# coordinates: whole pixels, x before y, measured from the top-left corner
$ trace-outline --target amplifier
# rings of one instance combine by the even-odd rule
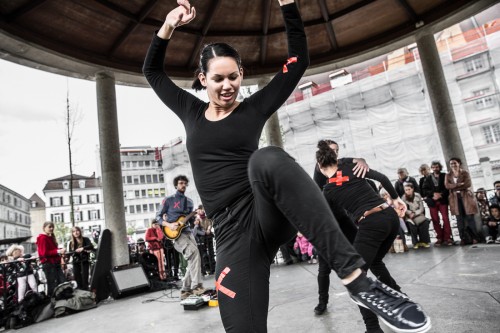
[[[143,269],[142,265],[138,264],[128,265],[114,267],[110,273],[110,283],[112,296],[116,299],[149,290],[150,286],[150,283]]]

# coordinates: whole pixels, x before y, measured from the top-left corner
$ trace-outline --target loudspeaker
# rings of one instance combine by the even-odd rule
[[[90,286],[91,291],[96,292],[96,302],[100,303],[99,302],[108,298],[111,292],[110,287],[108,281],[111,268],[112,270],[111,257],[111,233],[109,229],[105,229],[100,236],[96,258],[96,262],[93,266],[92,270]]]
[[[114,267],[111,271],[110,277],[110,281],[111,291],[113,298],[119,298],[127,296],[149,290],[150,286],[150,283],[141,264],[135,264],[133,265],[127,265]]]

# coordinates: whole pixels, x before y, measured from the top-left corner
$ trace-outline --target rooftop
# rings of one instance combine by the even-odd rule
[[[165,15],[176,6],[176,0],[136,0],[132,1],[102,0],[93,1],[19,0],[20,1],[0,1],[0,56],[5,59],[37,68],[76,77],[92,79],[98,70],[106,69],[114,71],[118,82],[145,86],[145,81],[141,73],[142,63],[154,32],[162,25]],[[498,2],[498,0],[323,0],[316,1],[299,0],[298,4],[304,23],[308,40],[312,66],[308,74],[318,73],[355,63],[383,54],[413,42],[414,34],[425,28],[436,32],[481,11]],[[247,79],[275,73],[284,63],[286,54],[285,31],[277,0],[215,0],[207,1],[191,0],[192,5],[197,8],[197,17],[188,25],[179,28],[169,48],[170,60],[166,69],[172,77],[187,81],[192,77],[202,45],[216,41],[228,42],[237,48],[242,56]]]

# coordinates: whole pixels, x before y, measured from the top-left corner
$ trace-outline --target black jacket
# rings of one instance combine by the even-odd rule
[[[426,203],[427,203],[429,207],[434,207],[433,198],[434,193],[441,193],[442,197],[439,200],[440,203],[448,205],[449,204],[448,200],[449,192],[447,188],[446,190],[445,183],[445,178],[446,174],[441,172],[439,175],[438,184],[439,185],[435,186],[432,177],[434,177],[433,174],[428,175],[425,179],[423,183],[423,193],[421,193],[423,197],[427,197]]]

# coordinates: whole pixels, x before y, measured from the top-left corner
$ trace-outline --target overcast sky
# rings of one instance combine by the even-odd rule
[[[28,198],[34,193],[43,195],[42,190],[48,180],[64,176],[69,174],[68,151],[66,141],[64,119],[65,115],[67,86],[69,86],[70,98],[71,103],[81,109],[83,117],[75,129],[73,148],[74,173],[89,176],[96,170],[96,146],[98,142],[98,132],[95,82],[69,78],[15,64],[4,60],[0,61],[0,184]],[[160,146],[178,136],[186,136],[181,122],[173,113],[168,110],[151,89],[120,86],[116,86],[120,141],[122,146],[136,146],[141,145]]]

